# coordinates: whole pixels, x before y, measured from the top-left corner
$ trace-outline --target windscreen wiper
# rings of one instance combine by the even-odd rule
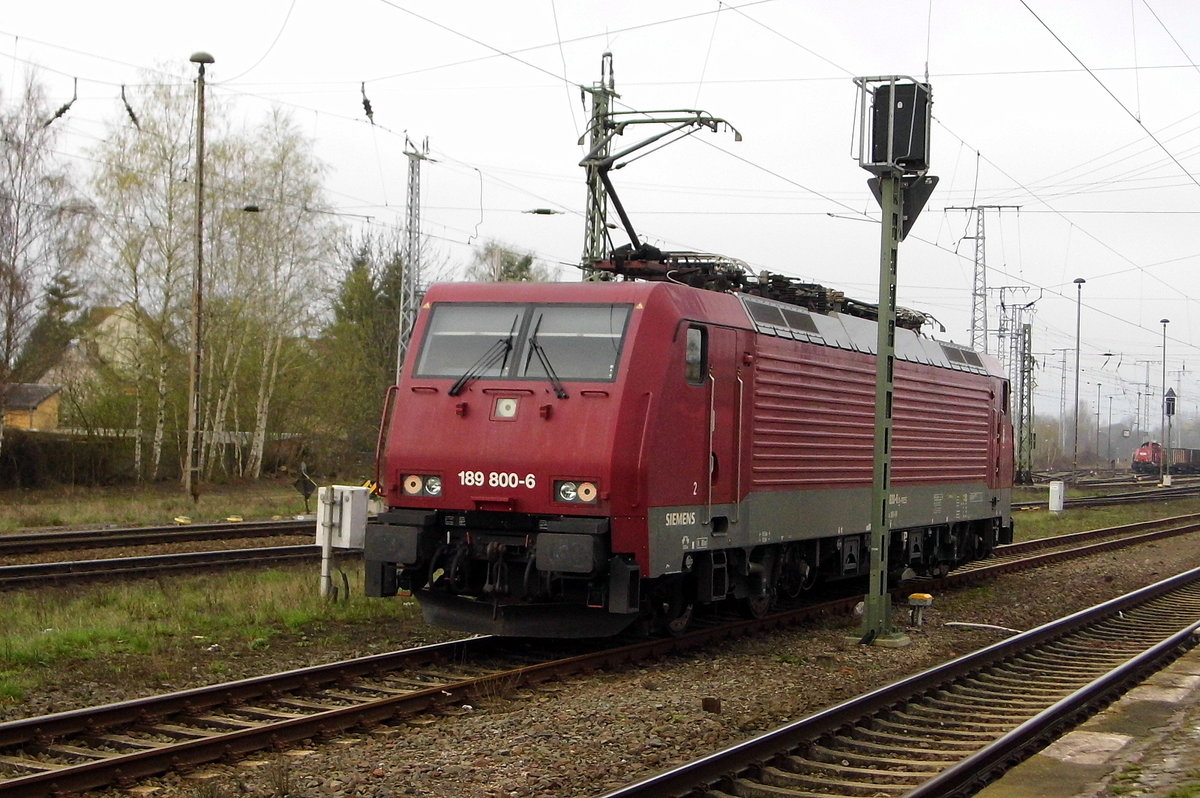
[[[504,363],[513,347],[513,340],[516,324],[515,318],[513,324],[507,337],[498,340],[481,355],[479,359],[463,373],[449,389],[448,394],[452,396],[457,396],[469,382],[485,372],[503,358]],[[500,369],[503,371],[504,366],[503,361]]]
[[[560,399],[568,399],[569,395],[550,362],[543,348],[537,340],[537,335],[543,316],[539,316],[536,324],[529,337],[529,342],[532,352],[536,354],[554,390],[556,397]]]

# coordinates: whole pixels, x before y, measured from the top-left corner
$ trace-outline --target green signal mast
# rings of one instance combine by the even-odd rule
[[[874,457],[871,524],[870,585],[866,599],[860,643],[882,645],[905,645],[909,639],[891,626],[891,598],[887,590],[888,548],[892,518],[891,469],[896,313],[897,261],[899,242],[905,238],[936,185],[937,178],[929,174],[929,138],[932,98],[929,84],[901,76],[854,78],[859,90],[858,158],[860,167],[875,175],[867,183],[882,208],[877,328]]]

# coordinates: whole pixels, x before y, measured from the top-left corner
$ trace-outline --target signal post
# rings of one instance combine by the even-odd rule
[[[877,328],[874,457],[870,549],[870,587],[865,600],[861,644],[903,646],[910,640],[891,625],[891,599],[887,589],[888,553],[892,517],[890,479],[895,346],[897,266],[898,244],[905,238],[937,183],[937,178],[928,174],[931,100],[930,85],[900,76],[858,78],[860,119],[858,159],[860,167],[875,175],[867,182],[881,207],[881,244]]]

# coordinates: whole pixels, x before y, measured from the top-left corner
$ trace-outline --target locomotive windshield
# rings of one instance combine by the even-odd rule
[[[478,378],[557,379],[573,381],[612,381],[616,376],[620,353],[631,306],[627,304],[586,305],[538,305],[439,303],[433,307],[415,372],[420,377],[451,377],[461,380]]]

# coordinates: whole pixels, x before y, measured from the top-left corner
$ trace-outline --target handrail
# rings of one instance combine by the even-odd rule
[[[738,396],[738,410],[736,422],[736,472],[733,501],[733,523],[738,523],[740,519],[740,511],[742,492],[743,429],[744,413],[745,384],[739,372],[737,379],[739,391]]]
[[[715,424],[716,420],[715,413],[715,403],[716,381],[710,368],[709,377],[709,385],[710,389],[709,400],[708,429],[708,446],[709,454],[708,461],[709,465],[707,479],[707,497],[705,525],[711,524],[713,517],[712,511],[713,497],[713,483],[715,474],[714,463],[715,454],[714,447]]]
[[[381,459],[387,435],[390,430],[390,423],[392,406],[399,389],[398,384],[389,387],[385,397],[374,459],[374,482],[380,491],[384,490],[381,479]]]

